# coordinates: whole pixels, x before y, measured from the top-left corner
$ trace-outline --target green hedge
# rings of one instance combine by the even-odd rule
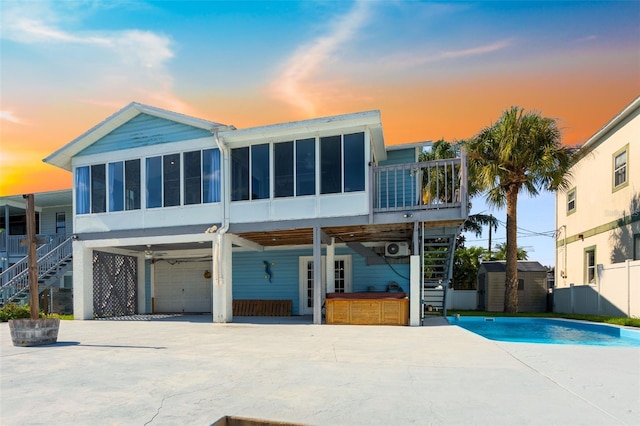
[[[6,322],[12,319],[16,319],[31,318],[29,305],[24,305],[20,306],[15,304],[10,303],[0,308],[0,322]],[[40,317],[43,317],[43,313],[40,311]]]

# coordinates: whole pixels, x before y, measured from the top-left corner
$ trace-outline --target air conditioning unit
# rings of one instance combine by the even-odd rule
[[[409,256],[409,244],[406,242],[394,242],[390,243],[386,243],[385,248],[385,256],[392,257]]]

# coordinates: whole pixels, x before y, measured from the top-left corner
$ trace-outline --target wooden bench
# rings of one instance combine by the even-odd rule
[[[233,316],[291,316],[292,308],[292,300],[233,300]]]

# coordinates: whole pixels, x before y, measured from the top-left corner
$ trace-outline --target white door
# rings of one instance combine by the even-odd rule
[[[155,312],[162,313],[207,313],[212,311],[212,280],[204,277],[205,272],[211,270],[211,262],[187,262],[183,261],[172,264],[166,261],[157,261],[155,265],[154,284]]]
[[[299,315],[313,315],[314,295],[314,283],[313,260],[313,256],[304,256],[299,258],[299,275],[300,297],[300,302]],[[352,292],[351,279],[351,255],[334,256],[334,271],[336,292]],[[323,301],[325,299],[326,289],[326,257],[322,255],[322,288],[321,292]]]

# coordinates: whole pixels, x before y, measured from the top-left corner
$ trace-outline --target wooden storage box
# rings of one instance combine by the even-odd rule
[[[408,325],[408,304],[409,300],[405,293],[333,293],[327,294],[326,305],[326,324],[378,325]]]

